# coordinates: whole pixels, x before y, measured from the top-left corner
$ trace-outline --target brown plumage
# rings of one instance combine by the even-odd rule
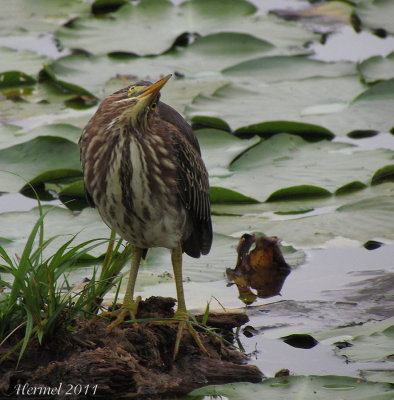
[[[154,84],[142,81],[112,94],[101,103],[96,112],[84,129],[79,142],[86,195],[90,205],[97,208],[105,223],[122,237],[133,245],[135,254],[127,292],[125,297],[124,306],[133,318],[139,303],[133,300],[134,285],[140,257],[145,254],[147,248],[156,247],[166,247],[172,250],[174,271],[177,285],[178,303],[177,317],[187,321],[183,295],[181,272],[181,257],[182,251],[193,257],[197,257],[210,251],[212,240],[212,230],[210,210],[208,174],[202,159],[198,142],[192,129],[179,113],[166,104],[159,101],[160,90],[171,76],[167,76]],[[181,331],[186,328],[190,331],[201,348],[198,337],[191,326],[183,324]],[[181,333],[178,332],[177,341],[178,347]],[[118,317],[119,323],[124,319],[124,315]]]
[[[212,240],[212,232],[210,212],[208,173],[201,158],[200,148],[196,137],[190,126],[179,113],[165,103],[158,101],[156,108],[146,115],[146,126],[141,120],[137,128],[126,121],[114,123],[128,105],[126,101],[120,108],[118,102],[127,99],[128,87],[106,98],[99,107],[96,113],[87,124],[79,141],[86,192],[89,205],[97,207],[105,222],[123,238],[138,246],[142,242],[144,248],[156,247],[156,243],[149,244],[150,239],[142,231],[138,232],[132,227],[133,219],[141,222],[141,229],[150,217],[148,207],[143,207],[140,214],[134,207],[134,194],[138,189],[131,185],[133,174],[143,173],[147,175],[149,183],[148,189],[143,195],[148,203],[155,196],[158,206],[171,199],[175,200],[178,211],[184,207],[187,220],[181,240],[183,251],[194,258],[209,252]],[[133,171],[130,150],[131,137],[135,137],[146,159],[147,169],[143,171]],[[115,160],[118,160],[121,191],[116,199],[108,183],[108,172]],[[128,228],[119,229],[119,223],[113,223],[119,211],[119,203],[121,203],[125,212],[123,221]],[[149,86],[150,82],[137,82],[134,86]],[[164,186],[159,184],[159,179],[165,182]],[[160,171],[160,178],[155,174]],[[134,229],[133,233],[125,232]],[[142,152],[138,157],[143,157]]]

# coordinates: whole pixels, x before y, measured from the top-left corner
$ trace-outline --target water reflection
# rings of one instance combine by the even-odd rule
[[[291,269],[284,259],[278,244],[278,240],[276,237],[258,236],[248,234],[244,234],[241,238],[237,247],[238,257],[236,267],[233,269],[228,268],[226,272],[228,279],[237,285],[239,293],[239,298],[247,305],[252,304],[258,297],[263,298],[271,297],[280,294],[284,282],[286,278],[290,273]],[[254,249],[250,250],[253,245]]]

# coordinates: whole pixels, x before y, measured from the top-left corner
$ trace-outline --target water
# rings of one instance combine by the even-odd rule
[[[318,60],[327,62],[344,61],[360,62],[374,56],[380,56],[384,57],[394,51],[394,37],[380,38],[367,31],[356,33],[352,27],[347,25],[343,25],[336,31],[329,36],[324,44],[315,42],[308,48],[314,52],[313,58]]]

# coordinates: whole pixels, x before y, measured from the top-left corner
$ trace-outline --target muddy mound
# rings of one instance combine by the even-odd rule
[[[201,386],[243,381],[250,382],[260,382],[263,376],[256,366],[246,365],[246,356],[238,351],[227,346],[219,339],[207,331],[199,330],[200,339],[209,353],[209,357],[201,353],[188,331],[184,333],[177,358],[173,361],[173,352],[176,335],[177,325],[155,325],[144,322],[136,324],[124,324],[114,329],[109,335],[106,329],[109,322],[97,318],[86,321],[75,321],[73,332],[59,332],[53,342],[40,346],[35,340],[30,343],[16,371],[17,354],[0,365],[0,393],[4,396],[38,398],[60,398],[76,399],[81,397],[108,398],[155,398],[185,394]],[[173,316],[174,299],[168,298],[153,297],[141,302],[137,318],[168,318]],[[210,314],[206,325],[224,337],[232,338],[232,329],[242,325],[249,320],[245,314]],[[1,348],[0,357],[7,352],[7,348]]]

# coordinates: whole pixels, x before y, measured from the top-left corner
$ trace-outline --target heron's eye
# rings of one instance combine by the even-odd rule
[[[155,102],[151,104],[151,110],[155,110],[157,106],[157,102]]]
[[[135,86],[131,86],[128,90],[128,96],[131,97],[134,92],[135,92],[136,88]]]
[[[128,97],[133,97],[138,96],[138,94],[146,87],[141,85],[140,86],[136,85],[132,85],[134,86],[129,87],[128,92]]]

